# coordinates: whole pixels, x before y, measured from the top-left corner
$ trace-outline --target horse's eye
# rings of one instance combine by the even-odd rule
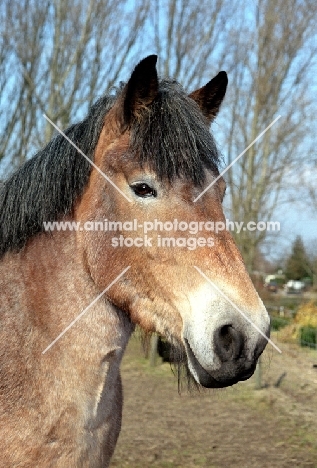
[[[143,198],[150,197],[156,197],[157,195],[156,190],[149,186],[148,184],[144,183],[138,183],[131,186],[131,187],[135,194],[136,195]]]

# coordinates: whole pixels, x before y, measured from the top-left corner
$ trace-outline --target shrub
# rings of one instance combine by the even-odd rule
[[[294,320],[297,324],[303,327],[317,327],[317,306],[315,302],[314,301],[310,301],[310,302],[303,304],[299,307]]]
[[[300,344],[301,346],[305,346],[315,348],[317,343],[316,341],[317,333],[317,328],[310,326],[300,327]]]
[[[273,316],[275,317],[271,317],[271,328],[273,331],[277,331],[284,327],[290,323],[290,320],[286,318]]]

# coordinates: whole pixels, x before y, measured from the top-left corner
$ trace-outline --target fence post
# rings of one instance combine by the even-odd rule
[[[262,366],[261,355],[258,360],[255,372],[255,377],[256,381],[255,388],[257,389],[261,389],[262,387]]]
[[[158,336],[157,334],[153,334],[151,337],[150,344],[150,354],[149,359],[150,365],[151,367],[155,367],[157,362],[157,354],[158,340]]]

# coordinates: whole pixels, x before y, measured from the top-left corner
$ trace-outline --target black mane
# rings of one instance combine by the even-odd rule
[[[131,149],[134,156],[142,165],[146,164],[162,179],[166,178],[171,181],[176,177],[183,177],[197,185],[202,185],[205,178],[205,169],[216,170],[219,164],[219,158],[216,146],[207,124],[198,106],[185,92],[177,82],[169,80],[161,80],[159,92],[149,109],[145,109],[141,119],[137,120],[132,127],[131,138]]]
[[[91,165],[62,135],[58,134],[48,145],[22,166],[0,187],[0,257],[8,250],[20,250],[29,238],[43,230],[43,222],[56,220],[64,215],[70,213],[76,200],[82,193],[88,181],[91,169]],[[92,107],[87,117],[81,122],[71,126],[64,132],[83,152],[89,158],[93,160],[94,150],[99,138],[103,125],[105,115],[113,103],[113,98],[105,97],[98,100]]]
[[[77,199],[81,196],[90,176],[91,164],[59,133],[48,145],[20,168],[0,188],[0,257],[7,251],[21,249],[29,238],[44,230],[43,222],[56,220],[70,214]],[[216,146],[197,104],[189,98],[177,82],[165,80],[161,82],[159,94],[149,108],[144,110],[143,115],[131,125],[130,154],[138,159],[141,165],[146,164],[157,173],[159,178],[171,180],[176,177],[181,176],[200,186],[204,182],[204,168],[215,170],[219,162]],[[91,160],[103,126],[105,116],[115,102],[116,96],[106,96],[96,102],[84,120],[68,128],[65,133]]]

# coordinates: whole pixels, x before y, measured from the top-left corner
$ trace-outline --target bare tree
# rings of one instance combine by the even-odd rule
[[[311,213],[314,217],[317,213],[317,160],[317,153],[316,147],[311,150],[311,157],[310,164],[306,164],[303,171],[302,175],[299,179],[299,188],[303,192],[302,188],[304,187],[304,191],[305,209],[309,208]]]
[[[4,37],[8,45],[9,56],[14,65],[11,71],[16,95],[15,104],[17,115],[15,123],[15,135],[8,143],[6,148],[9,153],[9,162],[14,166],[21,164],[35,148],[40,147],[52,137],[53,129],[43,118],[42,114],[45,113],[62,127],[69,125],[72,120],[81,115],[88,105],[116,83],[124,65],[128,65],[137,51],[137,39],[144,26],[149,2],[142,0],[127,1],[105,0],[90,0],[86,2],[82,0],[18,0],[5,0],[2,8],[5,13],[7,26]],[[4,94],[5,101],[9,95]]]
[[[151,40],[159,57],[159,70],[161,75],[177,79],[187,89],[192,89],[202,84],[204,80],[210,81],[213,73],[218,72],[220,67],[223,67],[226,61],[228,37],[230,33],[231,24],[238,2],[225,0],[202,0],[198,2],[194,0],[156,0],[151,2],[150,21]]]
[[[316,35],[317,5],[310,0],[291,0],[287,2],[280,0],[258,0],[255,4],[255,9],[244,11],[232,32],[231,50],[236,64],[229,78],[231,85],[229,96],[230,111],[222,122],[226,129],[228,164],[242,151],[280,114],[281,120],[273,127],[241,157],[227,173],[229,189],[229,207],[235,219],[246,223],[270,220],[278,207],[292,199],[292,194],[289,189],[289,181],[293,179],[302,166],[304,157],[303,148],[308,135],[314,138],[310,129],[310,113],[312,101],[311,83],[315,78],[313,72],[314,58],[316,54]],[[267,231],[243,231],[235,236],[248,268],[252,271],[256,252],[266,239]]]
[[[8,25],[6,20],[7,14],[7,5],[3,4],[0,8],[0,82],[0,160],[4,158],[8,147],[14,135],[16,123],[18,119],[19,107],[19,99],[21,94],[21,90],[17,90],[12,79],[12,70],[14,70],[16,65],[14,58],[10,53],[8,41]]]

